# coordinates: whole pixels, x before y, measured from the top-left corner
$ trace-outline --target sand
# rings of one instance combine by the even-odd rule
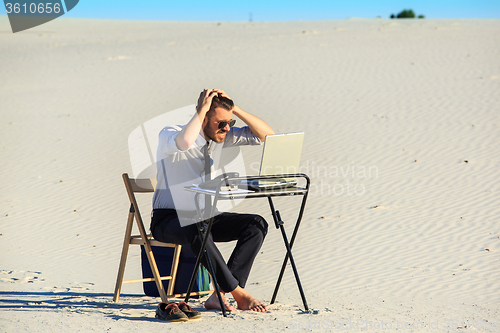
[[[13,35],[5,15],[0,20],[0,115],[1,190],[0,195],[0,330],[5,332],[118,331],[242,332],[311,331],[499,332],[500,323],[500,127],[500,20],[352,20],[273,23],[157,22],[60,19]],[[111,302],[129,206],[120,174],[132,171],[128,148],[128,135],[136,128],[156,116],[195,103],[202,88],[223,88],[242,108],[266,120],[278,133],[305,131],[301,169],[312,178],[311,194],[293,252],[311,311],[305,312],[290,267],[286,272],[276,303],[264,314],[239,311],[224,319],[219,311],[203,311],[203,319],[178,325],[154,320],[154,310],[160,299],[143,296],[141,284],[125,284],[119,304]],[[268,305],[285,252],[279,231],[271,228],[251,273],[247,290]],[[276,199],[288,232],[292,231],[298,200]],[[140,253],[138,247],[131,247],[125,278],[140,278]],[[259,213],[272,222],[265,201],[250,200],[239,205],[236,210]],[[251,163],[259,159],[261,147],[243,150],[249,173],[255,174]],[[203,309],[203,299],[191,302],[196,309]],[[144,199],[143,213],[147,219],[149,198]],[[228,255],[233,245],[222,244],[221,250]]]

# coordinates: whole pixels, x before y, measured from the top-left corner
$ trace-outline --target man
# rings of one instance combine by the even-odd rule
[[[266,135],[274,134],[272,128],[259,118],[244,111],[233,103],[222,89],[204,89],[199,97],[195,116],[184,126],[167,126],[160,132],[157,156],[158,165],[157,186],[153,200],[153,213],[151,228],[154,238],[160,241],[185,245],[190,244],[197,255],[201,247],[201,240],[194,220],[195,213],[194,193],[183,190],[184,186],[205,181],[205,159],[210,158],[211,171],[219,161],[223,147],[260,144],[264,141]],[[226,310],[235,311],[235,307],[231,306],[224,297],[224,293],[231,293],[239,309],[260,312],[267,311],[267,306],[256,300],[244,289],[251,267],[267,233],[268,224],[261,216],[250,214],[240,214],[223,212],[215,216],[211,232],[208,239],[206,248],[212,262]],[[238,240],[230,258],[226,264],[214,241],[226,242]],[[220,304],[215,292],[204,302],[207,309],[220,309]],[[247,126],[240,128],[230,128],[233,114],[241,119]],[[207,267],[205,256],[202,263]],[[204,202],[199,202],[200,206],[204,208]]]

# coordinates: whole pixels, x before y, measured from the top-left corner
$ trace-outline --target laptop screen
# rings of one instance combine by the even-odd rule
[[[259,175],[274,175],[298,173],[299,172],[300,158],[303,144],[304,132],[298,132],[296,133],[290,133],[271,135],[266,136],[263,152],[260,171]]]

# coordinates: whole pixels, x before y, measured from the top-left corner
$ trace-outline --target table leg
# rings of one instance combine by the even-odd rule
[[[309,311],[308,306],[302,286],[300,280],[298,273],[292,253],[291,248],[286,235],[284,227],[284,224],[280,216],[279,211],[276,211],[280,224],[280,228],[286,248],[287,248],[287,254],[290,259],[290,260],[295,277],[304,306],[306,311]],[[275,291],[277,294],[277,289]]]
[[[272,305],[275,301],[279,287],[281,283],[288,260],[290,257],[290,260],[299,291],[306,311],[310,310],[309,309],[302,286],[300,280],[299,276],[292,253],[291,248],[294,245],[288,242],[287,236],[284,227],[284,223],[281,219],[279,212],[275,210],[271,197],[268,197],[268,199],[276,227],[281,230],[282,235],[287,251],[278,280],[276,284],[274,292],[271,301]],[[305,201],[303,202],[299,216],[299,220],[297,222],[292,239],[292,243],[295,238],[297,229],[302,215]]]
[[[193,272],[191,278],[186,296],[184,301],[186,302],[189,300],[190,296],[196,277],[197,272],[202,259],[203,255],[206,255],[207,262],[209,266],[209,270],[212,277],[214,286],[217,294],[222,311],[224,317],[228,317],[227,316],[225,308],[215,274],[209,254],[206,250],[206,244],[208,239],[207,235],[208,235],[211,229],[213,222],[213,211],[211,216],[212,216],[209,220],[207,228],[205,229],[203,222],[198,222],[198,230],[202,243]]]

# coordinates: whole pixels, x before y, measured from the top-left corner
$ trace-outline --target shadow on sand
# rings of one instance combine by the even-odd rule
[[[70,292],[47,292],[31,291],[26,292],[22,291],[0,291],[0,311],[45,311],[49,312],[65,310],[71,312],[80,313],[99,312],[108,317],[115,320],[124,319],[134,321],[158,321],[154,317],[154,313],[158,300],[157,298],[149,297],[143,295],[121,294],[121,299],[125,299],[125,302],[116,303],[112,301],[114,295],[110,293]],[[137,313],[143,313],[145,316],[137,316]]]

